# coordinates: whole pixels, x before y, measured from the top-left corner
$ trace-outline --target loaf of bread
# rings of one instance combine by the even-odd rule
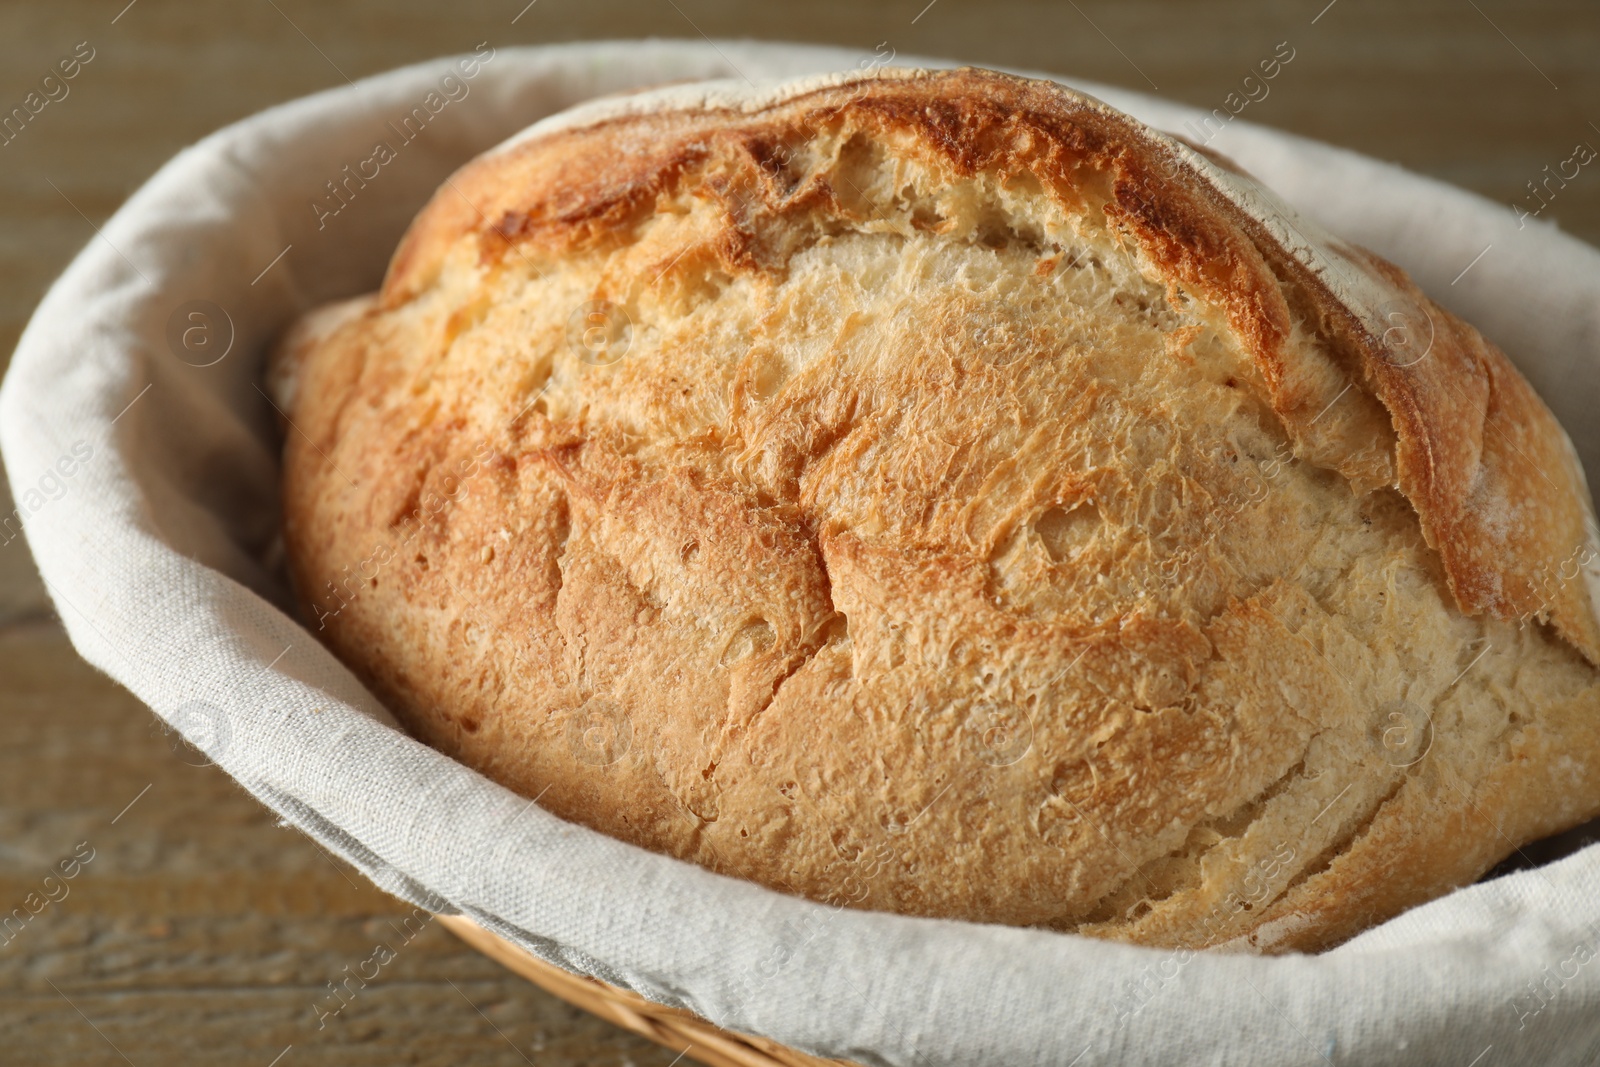
[[[972,70],[883,70],[757,89],[731,84],[668,87],[549,120],[457,171],[410,227],[377,294],[310,313],[285,336],[268,373],[285,418],[285,543],[306,622],[420,738],[568,820],[729,875],[836,905],[1062,930],[1158,945],[1314,951],[1478,877],[1522,844],[1600,814],[1600,659],[1594,521],[1582,472],[1560,426],[1499,349],[1426,298],[1397,267],[1315,229],[1230,166],[1063,86]]]

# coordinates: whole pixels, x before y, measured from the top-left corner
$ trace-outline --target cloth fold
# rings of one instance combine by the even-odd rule
[[[84,657],[127,687],[280,815],[411,903],[468,915],[548,961],[813,1053],[899,1067],[970,1067],[975,1064],[1586,1064],[1600,1046],[1600,891],[1600,848],[1463,890],[1407,913],[1320,957],[1267,958],[1156,950],[1045,932],[848,911],[803,901],[646,852],[560,820],[412,739],[291,614],[278,560],[275,415],[259,384],[265,347],[292,317],[314,304],[375,289],[404,226],[451,170],[538,119],[593,96],[677,80],[733,77],[759,81],[882,64],[883,54],[778,44],[645,41],[494,50],[420,64],[273,108],[220,131],[178,155],[130,199],[51,288],[22,337],[0,396],[0,443],[31,549],[69,635]],[[1235,120],[1212,132],[1197,111],[1120,89],[1068,81],[1154,125],[1193,136],[1195,128],[1311,219],[1404,265],[1430,294],[1477,325],[1513,357],[1562,419],[1589,471],[1600,471],[1600,252],[1505,207],[1367,158]],[[948,62],[897,57],[897,65],[949,66]]]

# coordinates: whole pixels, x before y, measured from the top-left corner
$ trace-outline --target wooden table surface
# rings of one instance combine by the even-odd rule
[[[1235,2],[962,0],[830,1],[743,6],[728,0],[519,0],[322,4],[301,0],[34,2],[0,6],[0,112],[7,112],[82,41],[95,51],[69,90],[0,151],[0,352],[8,353],[44,288],[117,206],[169,156],[210,130],[279,101],[483,40],[499,45],[625,36],[790,38],[841,44],[871,56],[878,47],[1074,73],[1214,108],[1283,40],[1296,56],[1246,117],[1375,154],[1463,185],[1508,205],[1529,204],[1527,185],[1585,141],[1600,148],[1600,6],[1589,0],[1512,3],[1508,0]],[[528,986],[430,924],[343,1013],[319,1029],[313,1006],[344,967],[365,959],[406,909],[276,820],[229,779],[171,738],[140,703],[81,662],[62,636],[20,538],[0,550],[0,914],[55,895],[24,927],[0,933],[0,1063],[9,1064],[461,1064],[672,1064],[676,1054],[590,1019]],[[1600,168],[1584,168],[1542,213],[1590,242],[1600,242]],[[69,882],[44,882],[52,867],[76,854],[90,858]]]

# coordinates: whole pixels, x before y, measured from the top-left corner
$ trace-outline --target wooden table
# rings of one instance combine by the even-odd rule
[[[710,0],[508,0],[478,3],[134,0],[34,3],[0,7],[0,110],[10,111],[58,60],[86,40],[95,57],[18,138],[0,147],[0,351],[8,353],[41,292],[105,217],[163,161],[205,132],[276,102],[445,51],[604,36],[742,36],[835,42],[872,55],[879,47],[1072,72],[1213,108],[1285,40],[1296,56],[1246,117],[1359,149],[1456,182],[1506,204],[1529,203],[1526,186],[1583,142],[1600,143],[1600,8],[1588,0],[1511,4],[1509,0],[1238,2],[957,0],[741,5]],[[61,634],[20,540],[0,548],[0,903],[8,911],[46,888],[60,898],[0,942],[0,1063],[177,1065],[211,1063],[296,1067],[318,1064],[672,1064],[675,1055],[565,1007],[429,925],[343,1013],[319,1030],[313,1006],[344,967],[362,961],[407,910],[276,820],[232,782],[162,730],[138,702],[79,661]],[[1592,243],[1600,240],[1600,168],[1584,168],[1543,213]],[[45,875],[78,847],[94,856],[69,883],[44,883]]]

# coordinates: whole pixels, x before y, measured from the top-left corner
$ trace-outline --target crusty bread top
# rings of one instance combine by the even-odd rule
[[[1428,544],[1439,552],[1461,610],[1506,619],[1540,613],[1593,662],[1600,663],[1600,632],[1591,595],[1600,570],[1586,567],[1587,582],[1549,582],[1549,568],[1593,543],[1585,520],[1587,491],[1560,426],[1507,359],[1472,328],[1440,313],[1398,268],[1330,236],[1237,172],[1089,97],[1059,87],[971,69],[950,74],[888,69],[869,78],[834,74],[753,93],[692,86],[638,100],[614,100],[539,128],[471,164],[439,190],[396,252],[382,291],[383,306],[394,307],[431,283],[458,239],[472,234],[488,260],[521,243],[552,253],[593,247],[651,210],[660,191],[710,154],[718,137],[737,139],[767,180],[755,193],[772,209],[803,210],[809,198],[837,195],[823,185],[788,191],[771,166],[774,148],[847,106],[870,128],[912,130],[955,174],[1030,172],[1055,194],[1071,201],[1081,173],[1116,171],[1104,207],[1162,270],[1224,311],[1257,363],[1274,409],[1307,457],[1347,475],[1358,489],[1395,483],[1417,509]],[[1383,405],[1388,417],[1329,412],[1324,370],[1283,345],[1296,316],[1315,316],[1348,380]],[[730,117],[757,114],[760,124],[725,130]],[[732,243],[714,253],[733,263],[745,253]],[[1291,307],[1285,288],[1302,288],[1305,307]]]
[[[310,315],[284,342],[274,376],[292,387],[285,461],[286,532],[296,584],[314,626],[418,735],[560,814],[645,846],[815,898],[912,913],[1053,927],[1156,943],[1314,949],[1477,876],[1517,844],[1600,811],[1596,616],[1579,569],[1593,563],[1587,495],[1562,430],[1504,356],[1380,259],[1321,234],[1238,174],[1094,101],[1054,85],[969,70],[834,77],[771,90],[692,86],[611,102],[542,125],[447,180],[401,244],[379,297]],[[616,363],[579,344],[589,314],[628,346]]]

